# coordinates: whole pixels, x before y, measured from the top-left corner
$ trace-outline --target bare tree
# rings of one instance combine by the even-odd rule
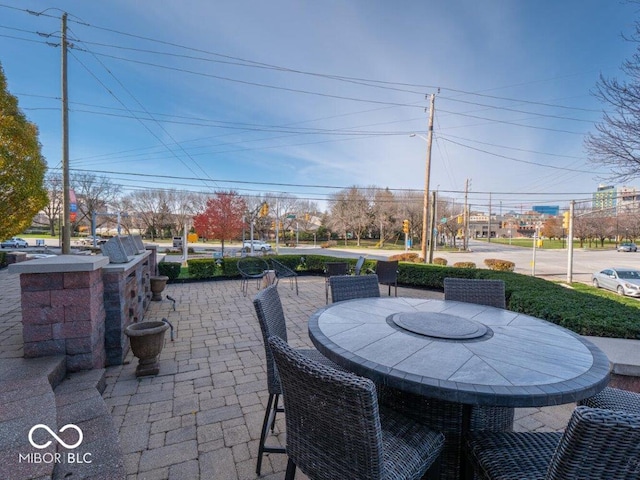
[[[393,227],[398,225],[398,207],[393,192],[388,189],[375,189],[373,196],[373,204],[372,211],[375,223],[379,231],[380,238],[379,245],[382,248],[389,235],[393,235],[394,231]]]
[[[110,207],[117,199],[121,191],[121,186],[114,184],[108,177],[99,176],[92,174],[79,174],[73,176],[71,180],[77,199],[77,209],[78,213],[76,223],[84,223],[91,226],[93,215],[95,214],[108,212]],[[109,220],[96,217],[96,224],[99,225]]]
[[[133,211],[138,218],[145,229],[147,234],[151,236],[152,241],[158,236],[162,236],[164,227],[171,221],[168,204],[170,195],[168,191],[159,189],[157,190],[143,190],[134,192],[127,197],[126,201],[130,204]]]
[[[47,221],[47,223],[51,236],[55,236],[55,228],[56,224],[60,219],[62,215],[62,204],[63,200],[62,177],[59,175],[51,175],[51,174],[45,177],[45,187],[48,193],[49,201],[42,210],[43,214]]]
[[[330,202],[331,208],[331,216],[330,223],[333,227],[344,231],[346,244],[348,233],[351,231],[356,238],[358,247],[360,245],[363,234],[371,227],[372,219],[370,198],[367,196],[366,191],[361,189],[356,186],[353,186],[345,190],[342,190],[336,194]]]
[[[585,145],[590,161],[598,166],[606,166],[611,169],[610,180],[626,181],[638,177],[640,173],[640,21],[635,21],[635,32],[625,39],[638,45],[636,51],[630,59],[625,60],[621,68],[629,80],[620,80],[616,78],[607,78],[601,75],[596,87],[594,94],[605,106],[605,110],[602,121],[595,126],[596,132],[588,134],[585,140]]]

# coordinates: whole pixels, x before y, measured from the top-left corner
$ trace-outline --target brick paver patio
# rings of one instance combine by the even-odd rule
[[[219,281],[168,285],[164,293],[177,300],[175,312],[168,300],[152,303],[145,320],[167,319],[173,324],[175,340],[171,342],[167,331],[165,347],[161,355],[161,368],[159,376],[136,379],[134,372],[137,360],[129,353],[127,365],[107,368],[107,386],[104,397],[118,428],[127,473],[131,479],[190,479],[243,480],[256,478],[255,468],[260,430],[267,399],[264,351],[260,330],[251,300],[256,291],[256,284],[250,283],[248,297],[242,297],[239,280]],[[278,287],[287,320],[289,342],[296,347],[312,346],[307,334],[306,323],[310,315],[325,304],[324,278],[319,277],[300,277],[298,296],[284,280]],[[564,429],[574,404],[540,409],[517,409],[516,414],[516,430],[546,431]],[[270,454],[264,459],[261,478],[272,480],[284,478],[286,455]],[[441,297],[442,293],[400,288],[398,295],[418,297]],[[284,444],[284,421],[281,417],[269,442]],[[298,471],[297,479],[306,478]]]

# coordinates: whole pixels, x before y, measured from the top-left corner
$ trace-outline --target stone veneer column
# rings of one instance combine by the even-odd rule
[[[104,287],[101,269],[109,263],[108,257],[98,256],[63,255],[59,256],[32,260],[9,265],[9,272],[20,274],[24,349],[25,357],[37,357],[51,355],[66,355],[68,372],[96,368],[103,368],[105,364],[105,324]]]

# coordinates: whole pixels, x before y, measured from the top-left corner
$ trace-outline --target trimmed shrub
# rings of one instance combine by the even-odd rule
[[[329,240],[322,243],[320,245],[321,248],[328,248],[332,247],[337,246],[337,241],[333,240]]]
[[[447,261],[446,259],[439,257],[437,257],[433,259],[433,264],[436,265],[446,266],[448,262]]]
[[[219,268],[217,263],[215,259],[211,258],[206,258],[202,259],[194,259],[188,260],[188,269],[190,278],[201,279],[212,278],[216,275]]]
[[[3,268],[7,266],[6,254],[7,253],[3,251],[1,252],[0,253],[0,268]]]
[[[416,263],[421,262],[420,258],[418,253],[406,252],[405,253],[392,255],[388,257],[389,262],[390,261],[394,261],[396,260],[406,262],[412,262]]]
[[[497,259],[484,259],[484,263],[489,269],[499,271],[506,271],[513,272],[515,268],[515,263],[510,261]]]
[[[476,264],[472,262],[457,262],[453,264],[453,267],[458,268],[476,269]]]
[[[530,276],[511,272],[406,263],[400,263],[399,268],[398,284],[443,291],[444,277],[490,279],[500,279],[504,281],[507,306],[509,310],[541,318],[564,327],[579,334],[597,336],[619,338],[640,339],[640,324],[637,320],[640,315],[640,306],[630,306],[619,302],[616,298],[610,299],[568,288],[561,284]]]
[[[159,262],[158,265],[158,271],[160,275],[164,275],[168,277],[170,282],[178,278],[180,274],[181,268],[181,263],[175,262]]]

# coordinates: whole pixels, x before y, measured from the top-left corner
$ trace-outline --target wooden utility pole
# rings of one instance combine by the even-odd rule
[[[433,259],[435,243],[434,234],[436,218],[437,191],[432,192],[431,205],[430,217],[429,226],[429,246],[428,263],[433,263]]]
[[[62,170],[63,192],[63,212],[62,233],[61,231],[62,241],[61,250],[62,254],[70,254],[70,248],[71,225],[70,216],[70,196],[69,157],[68,118],[67,70],[67,13],[63,13],[62,17],[61,38],[61,80],[62,90],[61,94],[62,102]]]
[[[491,193],[489,193],[489,204],[488,223],[488,235],[487,240],[489,244],[491,241],[491,216],[492,204],[492,200]]]
[[[567,237],[567,248],[568,252],[567,267],[567,283],[570,284],[572,283],[573,268],[573,230],[574,224],[575,204],[575,200],[571,200],[570,204],[569,213],[569,225]]]
[[[468,199],[469,179],[466,179],[465,184],[464,206],[463,215],[463,249],[465,252],[468,248],[468,234],[469,226],[468,203]]]
[[[428,122],[427,143],[426,163],[425,174],[425,183],[423,203],[423,214],[422,237],[421,254],[424,262],[428,263],[427,250],[427,242],[432,243],[432,232],[428,231],[429,188],[431,164],[431,156],[433,129],[434,116],[435,94],[431,94],[430,101],[429,124]]]

